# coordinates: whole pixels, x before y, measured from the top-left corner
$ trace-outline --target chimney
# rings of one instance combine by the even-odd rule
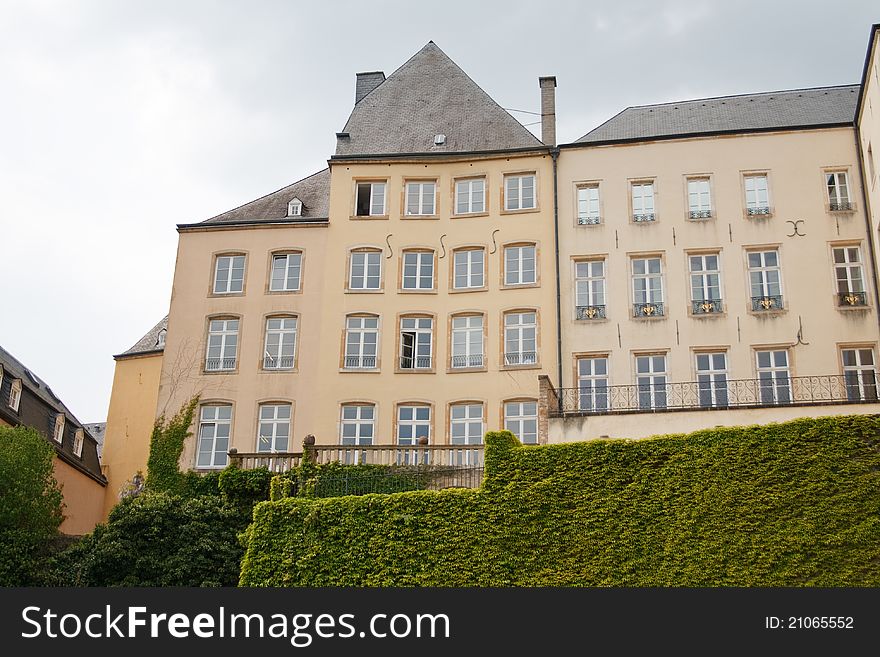
[[[359,103],[364,97],[385,81],[385,74],[381,71],[375,71],[371,72],[362,72],[356,74],[356,87],[355,104]]]
[[[541,89],[541,111],[542,141],[547,145],[556,146],[556,123],[555,100],[555,89],[557,85],[556,76],[544,76],[539,78],[539,85]]]

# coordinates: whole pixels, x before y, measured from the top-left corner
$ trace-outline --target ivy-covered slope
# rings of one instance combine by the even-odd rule
[[[421,491],[319,499],[289,498],[256,506],[239,583],[254,586],[880,586],[880,418],[871,415],[801,420],[768,426],[716,429],[637,441],[609,440],[546,446],[520,446],[509,432],[487,434],[486,477],[482,490]]]

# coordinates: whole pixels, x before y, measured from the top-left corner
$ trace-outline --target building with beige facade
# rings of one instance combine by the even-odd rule
[[[195,393],[202,404],[181,464],[200,470],[226,466],[229,452],[298,452],[307,433],[320,445],[478,445],[487,429],[510,428],[526,443],[630,436],[839,413],[875,412],[878,336],[876,178],[870,155],[878,146],[877,30],[875,25],[862,84],[744,95],[629,108],[573,143],[556,146],[554,77],[540,78],[542,141],[513,119],[431,41],[389,77],[376,71],[357,75],[354,106],[326,168],[273,193],[200,223],[182,224],[155,412],[173,412]]]

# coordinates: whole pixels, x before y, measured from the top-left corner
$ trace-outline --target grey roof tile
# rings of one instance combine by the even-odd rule
[[[542,143],[518,121],[502,108],[460,68],[432,41],[425,46],[383,82],[357,102],[343,130],[349,137],[337,138],[336,157],[409,153],[447,153],[541,147]],[[439,147],[433,143],[436,134],[446,135],[446,143]]]
[[[115,356],[116,358],[141,354],[164,351],[164,341],[160,346],[159,341],[160,334],[163,330],[167,331],[168,316],[167,315],[129,349]]]
[[[766,130],[849,123],[854,121],[859,85],[840,86],[770,92],[702,99],[627,108],[595,129],[578,139],[575,143],[587,143],[624,140],[648,140],[653,138],[733,131]]]

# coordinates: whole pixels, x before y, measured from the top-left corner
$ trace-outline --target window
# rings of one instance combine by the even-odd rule
[[[269,317],[266,323],[266,330],[264,356],[264,369],[271,370],[286,370],[293,369],[295,364],[298,317]]]
[[[845,171],[826,173],[826,183],[829,201],[829,209],[832,211],[848,211],[854,209],[850,200],[847,176]]]
[[[647,258],[633,258],[632,263],[633,301],[634,299],[633,317],[642,317],[663,316],[665,312],[663,300],[663,287],[661,257],[649,257]]]
[[[609,393],[608,360],[607,356],[577,358],[577,372],[579,403],[579,411],[609,411]]]
[[[583,320],[602,319],[606,318],[605,295],[605,260],[594,260],[575,263],[575,285],[576,307],[576,319]]]
[[[340,440],[340,445],[372,445],[374,433],[375,406],[371,404],[343,404],[341,409]]]
[[[53,429],[53,438],[56,442],[60,444],[63,442],[63,438],[65,422],[65,417],[63,413],[58,413],[60,414],[56,414]]]
[[[386,204],[385,200],[386,192],[386,182],[358,182],[356,188],[356,216],[384,216],[386,213]]]
[[[433,319],[429,317],[402,317],[400,321],[400,369],[431,369],[432,365]]]
[[[485,249],[464,249],[456,250],[453,257],[454,261],[453,289],[462,289],[483,288],[485,284]]]
[[[434,253],[431,251],[404,251],[403,256],[402,289],[407,290],[433,290],[434,286]]]
[[[597,185],[586,185],[577,187],[577,223],[580,225],[592,225],[599,224],[601,220],[600,213],[600,207],[599,186]]]
[[[167,329],[163,328],[158,332],[156,344],[155,346],[158,348],[161,348],[165,346],[166,339],[167,333]]]
[[[272,271],[270,285],[270,291],[296,291],[300,289],[301,270],[302,254],[298,252],[282,254],[273,255],[272,262]]]
[[[485,196],[485,179],[480,178],[476,179],[472,179],[456,181],[455,188],[456,214],[462,214],[481,213],[486,211]]]
[[[770,211],[768,185],[767,175],[754,175],[744,177],[747,214],[751,216],[769,215]]]
[[[259,425],[257,445],[257,452],[288,452],[289,442],[291,419],[291,404],[261,404],[259,408]]]
[[[236,368],[239,319],[215,319],[209,321],[209,327],[205,371],[213,371],[233,370]]]
[[[504,250],[505,258],[505,285],[510,286],[536,284],[536,245],[506,246]]]
[[[469,315],[452,317],[452,345],[451,368],[457,368],[484,367],[483,331],[484,327],[484,320],[482,315]]]
[[[529,209],[533,209],[536,207],[535,184],[535,174],[527,174],[525,175],[517,175],[505,176],[505,210],[511,211]]]
[[[788,350],[781,350],[756,351],[758,381],[761,403],[772,404],[787,403],[791,402],[791,393]]]
[[[504,351],[505,364],[509,366],[514,365],[532,365],[537,363],[536,338],[537,328],[535,312],[505,313],[504,320],[505,342]]]
[[[864,276],[859,246],[848,246],[846,247],[838,247],[833,249],[833,257],[837,286],[838,306],[867,306],[867,298],[864,283]]]
[[[289,202],[288,207],[288,216],[301,216],[302,212],[303,204],[298,198],[294,198]]]
[[[635,222],[651,222],[655,220],[654,195],[654,186],[653,182],[644,182],[640,183],[631,183],[631,189],[633,220]]]
[[[245,262],[245,255],[234,255],[232,256],[220,256],[216,257],[214,286],[213,290],[214,294],[224,294],[239,293],[243,291],[243,286]]]
[[[484,431],[483,412],[483,403],[460,403],[450,405],[450,444],[455,445],[477,445],[482,444]]]
[[[381,282],[381,266],[382,254],[378,251],[352,251],[350,258],[349,290],[379,290]]]
[[[752,305],[752,311],[780,310],[784,308],[781,287],[781,276],[778,251],[775,250],[748,252],[748,264]]]
[[[419,438],[425,438],[430,440],[431,430],[431,407],[426,405],[402,405],[398,405],[397,430],[397,444],[410,446],[419,444]]]
[[[227,404],[221,405],[209,405],[201,407],[198,448],[196,468],[221,468],[226,466],[230,441],[232,406]]]
[[[84,433],[83,429],[78,429],[75,431],[74,438],[73,448],[74,454],[78,457],[82,457],[84,442]]]
[[[667,400],[666,355],[644,355],[636,357],[636,380],[640,409],[662,409],[667,407]]]
[[[344,369],[372,369],[377,367],[378,326],[379,318],[375,316],[355,316],[346,318],[346,342],[344,364]]]
[[[709,178],[695,178],[687,180],[688,191],[689,219],[697,219],[710,218],[712,214],[710,184]]]
[[[533,401],[523,401],[521,402],[505,402],[504,409],[505,429],[512,432],[524,444],[537,444],[537,402]]]
[[[720,271],[720,254],[706,254],[702,255],[688,255],[690,274],[691,296],[691,308],[693,315],[722,313]]]
[[[866,400],[877,401],[877,378],[874,354],[873,348],[854,348],[842,349],[841,354],[848,401],[862,401]]]
[[[18,412],[20,403],[22,385],[20,379],[13,379],[11,385],[8,405],[13,411]]]
[[[696,353],[696,365],[699,403],[701,407],[720,407],[728,405],[727,370],[727,353],[719,350],[719,352]]]
[[[4,378],[4,370],[2,364],[0,364],[0,389],[2,389],[2,386]]]
[[[408,182],[406,185],[406,215],[435,215],[435,207],[436,184],[433,180],[429,182]]]

